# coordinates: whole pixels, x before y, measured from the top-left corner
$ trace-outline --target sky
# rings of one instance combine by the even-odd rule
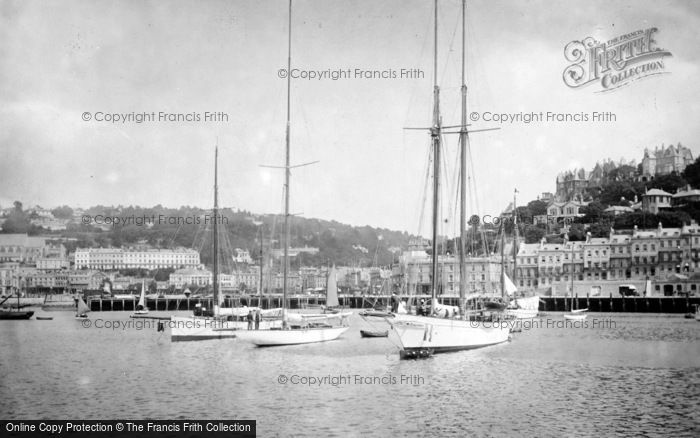
[[[288,2],[283,0],[251,1],[0,1],[0,207],[20,199],[25,205],[89,207],[93,205],[212,206],[214,146],[219,144],[220,205],[261,213],[279,213],[283,206],[283,171],[259,166],[284,164],[287,81],[278,75],[287,63]],[[645,148],[681,143],[700,155],[700,101],[698,29],[700,25],[700,3],[688,1],[484,1],[467,2],[467,57],[468,112],[485,113],[614,113],[615,121],[515,123],[473,122],[469,129],[501,128],[470,135],[469,214],[492,215],[502,212],[518,188],[518,204],[534,199],[542,192],[554,192],[557,173],[581,166],[590,171],[598,160],[610,159],[640,162]],[[291,212],[302,216],[427,234],[424,188],[430,140],[427,132],[403,128],[431,126],[433,94],[433,1],[295,0],[292,15],[292,68],[298,71],[377,70],[400,75],[401,69],[420,69],[418,77],[316,79],[294,78],[291,90],[291,160],[293,164],[319,162],[292,171]],[[656,46],[672,53],[663,59],[665,72],[601,94],[599,84],[570,89],[561,78],[569,63],[563,53],[568,42],[592,37],[601,42],[654,26]],[[438,68],[443,126],[460,123],[461,1],[439,1]],[[456,135],[446,135],[442,211],[448,228],[455,225]],[[102,114],[154,113],[199,115],[200,121],[109,122]],[[204,112],[225,113],[228,120],[204,121]]]

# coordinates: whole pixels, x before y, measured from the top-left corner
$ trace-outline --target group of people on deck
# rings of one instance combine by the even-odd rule
[[[254,329],[257,330],[259,329],[259,325],[262,318],[261,310],[259,309],[258,309],[254,311],[250,310],[246,318],[247,318],[248,325],[247,329],[249,330],[253,330],[253,323],[254,325]]]
[[[436,304],[436,308],[433,310],[431,305],[427,303],[425,299],[421,299],[419,304],[416,309],[416,316],[432,316],[450,318],[459,316],[459,308],[456,306],[451,306]],[[400,301],[397,295],[393,292],[391,299],[391,313],[399,313]]]

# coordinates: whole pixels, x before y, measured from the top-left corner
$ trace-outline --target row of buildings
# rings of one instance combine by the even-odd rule
[[[678,228],[665,228],[660,224],[654,230],[640,230],[636,228],[627,232],[617,232],[611,229],[609,236],[605,238],[588,238],[584,241],[567,241],[560,243],[546,243],[544,239],[539,243],[518,245],[516,263],[509,257],[502,266],[500,257],[472,257],[467,259],[467,293],[501,294],[501,272],[503,268],[522,293],[528,292],[543,295],[569,295],[573,292],[578,295],[617,294],[621,285],[633,285],[641,292],[652,295],[698,294],[700,289],[700,226],[694,223]],[[401,290],[405,290],[410,294],[430,294],[432,274],[431,258],[427,253],[425,244],[417,243],[401,256],[400,262],[393,270],[393,283]],[[437,294],[448,296],[458,296],[461,278],[458,259],[451,256],[441,256],[439,260],[440,289]],[[512,248],[504,248],[504,253],[509,254]]]
[[[128,248],[78,248],[73,254],[67,255],[64,247],[58,239],[29,236],[25,234],[0,234],[0,292],[5,293],[20,290],[71,292],[90,290],[117,293],[131,289],[145,281],[149,284],[154,280],[120,274],[125,270],[141,270],[150,271],[162,269],[174,270],[166,281],[157,281],[157,289],[163,292],[206,289],[212,285],[214,275],[201,264],[199,253],[192,249],[181,248],[171,249],[154,249],[143,246]],[[233,271],[220,274],[220,286],[225,293],[259,292],[261,279],[259,266],[255,264],[247,250],[236,248],[233,258],[236,267]],[[344,291],[351,293],[379,287],[390,279],[389,271],[380,269],[340,268],[336,271],[337,282]],[[295,293],[325,291],[328,274],[327,268],[302,267],[288,276],[288,288]],[[283,285],[283,275],[272,267],[272,258],[262,277],[263,288],[267,293],[281,292]],[[293,253],[315,253],[318,248],[295,248]]]

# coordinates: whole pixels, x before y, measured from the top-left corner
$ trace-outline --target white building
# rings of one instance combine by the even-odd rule
[[[193,268],[200,265],[200,257],[198,252],[192,249],[158,249],[136,250],[126,250],[119,248],[78,248],[75,253],[75,269],[84,269],[114,270],[123,269],[143,269],[150,270],[166,268]]]

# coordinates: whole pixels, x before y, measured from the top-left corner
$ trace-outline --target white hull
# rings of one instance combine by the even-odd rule
[[[184,341],[191,341],[217,339],[232,338],[236,337],[240,331],[246,331],[248,327],[248,321],[229,321],[216,319],[208,317],[177,317],[173,316],[170,321],[171,333],[171,342]],[[281,326],[281,320],[262,320],[259,326],[260,329],[268,329]]]
[[[524,298],[519,298],[516,300],[512,300],[509,307],[528,310],[533,310],[537,311],[539,309],[540,297],[536,295],[535,296]]]
[[[333,320],[339,320],[341,321],[345,318],[349,318],[352,314],[352,312],[325,313],[305,314],[300,314],[288,312],[287,315],[289,321],[306,321],[313,322]]]
[[[350,327],[322,327],[320,328],[308,328],[277,330],[259,330],[243,331],[238,334],[238,338],[243,341],[248,342],[260,347],[269,346],[276,346],[293,345],[322,342],[334,340],[341,336]]]
[[[147,310],[137,310],[133,312],[133,315],[145,315],[149,314],[149,310],[145,309]]]
[[[566,313],[568,314],[564,314],[564,318],[568,320],[574,320],[576,321],[581,320],[585,320],[587,316],[587,314],[583,313]]]
[[[510,326],[506,321],[482,322],[408,315],[396,315],[394,319],[387,319],[398,336],[403,349],[407,354],[425,355],[429,354],[478,348],[505,342],[509,339]]]
[[[504,313],[508,316],[511,316],[517,319],[531,319],[537,317],[538,313],[537,309],[533,310],[529,309],[506,309]]]

